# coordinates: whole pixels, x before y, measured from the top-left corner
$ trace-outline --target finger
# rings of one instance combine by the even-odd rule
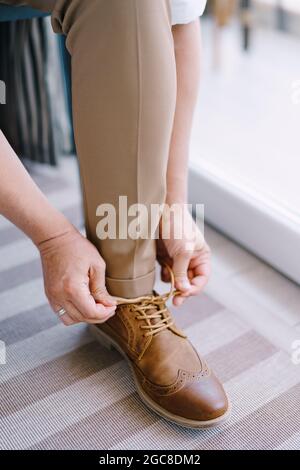
[[[81,312],[76,309],[73,304],[69,301],[65,301],[65,308],[67,312],[67,313],[72,319],[77,321],[78,322],[84,322],[85,320]]]
[[[203,275],[204,276],[200,275],[202,276],[190,277],[190,280],[191,286],[189,290],[190,291],[184,292],[180,295],[175,296],[173,299],[173,304],[177,306],[179,306],[190,296],[196,296],[200,294],[208,283],[208,277]]]
[[[90,282],[89,287],[90,287],[90,291],[96,302],[99,302],[108,307],[116,305],[116,301],[113,297],[109,295],[105,285],[105,264],[101,265],[96,265],[91,267],[89,273],[89,278]]]
[[[163,282],[169,283],[171,281],[170,274],[169,270],[164,266],[162,267],[161,268],[161,278]]]
[[[202,276],[197,276],[193,279],[191,281],[192,286],[191,289],[191,295],[197,295],[204,289],[208,282],[208,277],[204,275]]]
[[[191,289],[190,294],[193,295],[198,295],[204,288],[207,285],[209,278],[211,270],[209,259],[208,261],[202,262],[195,265],[193,270],[192,271],[192,277],[190,277]]]
[[[87,319],[71,302],[67,302],[66,307],[66,308],[68,312],[73,318],[77,318],[79,320],[78,321],[91,324],[101,323],[107,321],[110,317],[114,315],[115,312],[114,312],[103,317],[101,320],[97,319]]]
[[[202,253],[195,253],[195,254],[191,260],[189,267],[189,269],[194,277],[195,277],[199,275],[205,275],[209,278],[211,271],[211,259],[210,252],[208,252],[203,255],[200,254]]]
[[[67,313],[58,318],[66,326],[70,326],[79,323],[78,321],[73,319],[68,313]]]
[[[74,284],[70,285],[65,288],[65,302],[70,302],[81,314],[84,319],[83,321],[92,320],[97,320],[101,321],[116,310],[116,306],[106,306],[101,303],[97,303],[91,294],[88,285],[81,283],[78,287],[78,283],[75,282]]]
[[[173,270],[175,281],[175,287],[182,292],[188,292],[191,287],[191,285],[187,274],[190,261],[190,257],[189,253],[181,253],[183,254],[174,255],[173,262]]]
[[[195,276],[193,269],[188,269],[188,276],[190,283],[191,281]]]
[[[187,297],[185,297],[177,295],[178,296],[173,297],[173,305],[177,307],[181,306],[185,301],[186,301]]]
[[[200,276],[195,276],[192,278],[190,278],[191,287],[188,294],[191,296],[195,296],[202,292],[208,282],[208,276],[204,275],[198,275]]]
[[[53,301],[49,300],[50,305],[52,308],[55,314],[61,322],[67,326],[69,326],[78,323],[77,319],[72,317],[72,316],[67,313],[67,309],[64,307],[62,307],[62,303],[61,303],[57,301]],[[64,315],[59,316],[58,313],[60,309],[65,308],[66,312]]]

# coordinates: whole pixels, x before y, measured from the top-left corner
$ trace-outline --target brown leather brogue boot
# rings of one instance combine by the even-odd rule
[[[229,416],[230,411],[227,396],[221,384],[205,362],[198,354],[183,332],[176,328],[170,313],[165,304],[166,300],[171,294],[160,296],[155,294],[130,300],[120,299],[115,315],[105,323],[91,326],[93,332],[97,339],[106,345],[115,347],[126,359],[131,368],[138,393],[146,405],[161,416],[182,426],[200,428],[216,426],[224,422]]]

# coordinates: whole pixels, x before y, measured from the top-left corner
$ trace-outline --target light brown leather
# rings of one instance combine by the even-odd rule
[[[137,381],[144,393],[153,401],[168,412],[170,420],[173,416],[200,422],[212,421],[226,414],[228,409],[228,401],[224,389],[207,364],[198,354],[184,333],[177,329],[170,313],[160,296],[154,295],[134,304],[118,305],[115,316],[104,324],[95,326],[116,343],[129,359]]]

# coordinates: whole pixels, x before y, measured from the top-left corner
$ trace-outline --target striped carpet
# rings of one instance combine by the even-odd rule
[[[127,366],[118,353],[108,351],[95,342],[84,325],[67,328],[60,324],[48,306],[43,291],[42,274],[37,252],[24,235],[4,219],[0,219],[0,339],[7,344],[7,364],[0,367],[0,449],[220,449],[300,449],[300,384],[299,369],[293,365],[287,353],[278,349],[232,312],[207,295],[191,300],[180,310],[175,312],[178,324],[185,328],[195,345],[207,359],[224,383],[233,403],[233,413],[230,421],[221,428],[201,431],[183,429],[161,419],[142,405],[134,389]],[[62,210],[76,226],[82,226],[79,191],[55,169],[48,173],[44,170],[35,174],[35,179],[55,205]]]

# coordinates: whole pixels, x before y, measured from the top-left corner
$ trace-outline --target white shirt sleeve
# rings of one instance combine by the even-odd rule
[[[195,20],[198,17],[202,15],[204,11],[206,6],[207,0],[171,0],[172,20],[172,24],[185,24]]]

